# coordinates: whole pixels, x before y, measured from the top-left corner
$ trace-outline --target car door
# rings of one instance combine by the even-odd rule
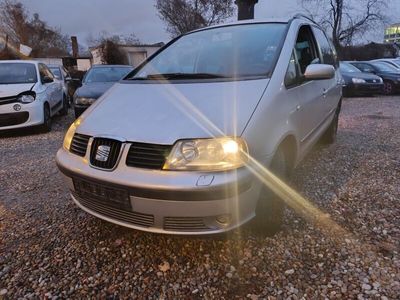
[[[40,78],[41,82],[45,89],[44,92],[45,93],[45,97],[44,97],[49,104],[50,106],[50,108],[52,111],[55,105],[54,92],[54,84],[52,83],[46,83],[44,82],[46,76],[47,78],[48,74],[46,71],[45,65],[40,63],[38,66],[39,70]]]
[[[304,80],[304,73],[308,65],[315,63],[319,63],[320,59],[313,33],[309,25],[304,25],[300,27],[285,79],[285,83],[289,96],[296,104],[291,112],[291,119],[298,131],[301,144],[306,144],[321,122],[321,116],[323,107],[320,103],[327,88],[326,84],[319,80]],[[294,74],[296,71],[296,78],[291,78]]]
[[[322,99],[320,103],[322,107],[323,117],[329,121],[331,121],[329,117],[333,112],[336,108],[339,100],[338,95],[342,94],[341,93],[342,85],[342,79],[338,71],[339,64],[336,52],[332,44],[328,39],[323,31],[319,28],[313,26],[313,31],[317,42],[320,54],[321,59],[321,63],[331,65],[336,69],[335,77],[331,79],[327,79],[320,81],[324,86],[324,91]]]
[[[44,71],[46,75],[47,76],[54,80],[53,81],[52,83],[49,83],[51,88],[51,96],[53,104],[52,109],[57,110],[61,108],[62,106],[62,84],[60,80],[55,79],[54,75],[46,65],[43,65]]]

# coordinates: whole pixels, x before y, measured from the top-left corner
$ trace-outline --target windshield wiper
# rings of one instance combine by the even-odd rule
[[[162,73],[158,74],[150,74],[145,77],[135,77],[130,79],[133,80],[171,80],[178,79],[176,80],[185,79],[209,79],[222,78],[226,78],[228,77],[219,74],[205,73]]]

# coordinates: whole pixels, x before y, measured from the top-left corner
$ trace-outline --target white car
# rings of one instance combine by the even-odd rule
[[[58,113],[64,115],[68,113],[68,104],[67,99],[64,94],[61,82],[55,79],[54,76],[45,64],[34,61],[0,61],[0,130],[7,130],[40,125],[43,131],[51,131],[51,117]]]

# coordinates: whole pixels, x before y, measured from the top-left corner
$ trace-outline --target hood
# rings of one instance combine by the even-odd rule
[[[81,125],[76,130],[82,134],[119,137],[128,141],[132,141],[161,144],[173,144],[176,140],[188,138],[202,138],[225,135],[232,136],[239,136],[243,131],[258,103],[270,79],[255,80],[227,82],[201,83],[164,84],[128,83],[118,83],[83,114]]]
[[[16,96],[23,92],[30,91],[33,87],[36,84],[32,83],[25,83],[23,84],[0,84],[0,98]]]
[[[116,83],[114,82],[97,82],[93,83],[84,83],[81,87],[77,89],[76,94],[77,97],[82,97],[93,98],[97,99],[98,98],[102,95],[111,87]]]

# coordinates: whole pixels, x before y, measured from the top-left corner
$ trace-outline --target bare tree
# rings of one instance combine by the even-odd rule
[[[332,34],[332,41],[337,49],[351,45],[358,38],[362,37],[365,33],[381,24],[386,20],[385,11],[390,0],[304,0],[300,0],[305,10],[309,13],[311,17]]]
[[[47,23],[40,19],[39,15],[35,14],[31,17],[28,11],[22,3],[14,0],[3,0],[0,4],[0,31],[5,34],[7,34],[12,42],[16,44],[24,44],[29,46],[33,49],[31,56],[66,55],[68,52],[68,37],[61,33],[60,29],[49,27]]]
[[[155,6],[158,11],[160,18],[166,23],[168,32],[174,37],[195,29],[220,23],[232,16],[235,10],[233,0],[157,0]]]

